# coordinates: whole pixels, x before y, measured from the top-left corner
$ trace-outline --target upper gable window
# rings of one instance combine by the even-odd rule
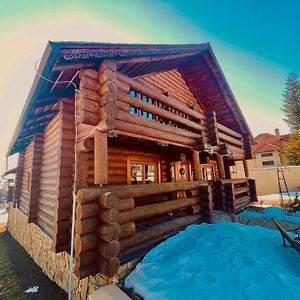
[[[130,106],[130,114],[138,116],[142,116],[143,118],[153,120],[153,114],[134,107],[132,106]],[[137,100],[142,101],[149,104],[153,104],[153,99],[144,95],[133,90],[130,90],[130,96],[133,97],[137,98]]]

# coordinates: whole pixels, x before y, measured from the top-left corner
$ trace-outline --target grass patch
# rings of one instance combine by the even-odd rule
[[[14,273],[13,266],[10,258],[9,251],[7,245],[4,241],[3,236],[9,234],[5,231],[1,232],[1,227],[0,230],[0,267],[0,299],[7,300],[15,299],[19,300],[26,299],[22,289],[17,277]]]

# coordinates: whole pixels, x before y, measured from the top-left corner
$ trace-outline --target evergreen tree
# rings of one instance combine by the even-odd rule
[[[290,128],[291,133],[291,137],[289,141],[285,144],[283,149],[282,154],[291,164],[300,165],[300,84],[298,78],[295,74],[290,74],[287,79],[286,83],[286,87],[283,94],[284,98],[283,102],[283,107],[282,109],[286,117],[285,120]]]
[[[284,92],[283,94],[284,98],[283,102],[283,107],[282,109],[286,117],[284,120],[285,120],[290,128],[292,134],[300,135],[300,84],[298,78],[295,74],[290,74],[287,79],[286,83],[286,87]]]
[[[294,134],[294,136],[293,134],[287,143],[285,143],[285,144],[282,151],[281,150],[281,155],[291,164],[296,165],[300,165],[300,135],[298,135]]]

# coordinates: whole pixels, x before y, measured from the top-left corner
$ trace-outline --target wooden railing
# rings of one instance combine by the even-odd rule
[[[74,272],[78,277],[83,278],[92,274],[101,273],[107,277],[111,277],[116,274],[121,263],[139,256],[160,241],[176,233],[188,225],[205,221],[212,222],[212,196],[211,189],[205,181],[192,181],[190,182],[178,182],[128,186],[101,187],[82,189],[78,192],[76,213],[75,256],[76,262]],[[176,197],[180,191],[180,198]]]
[[[257,201],[257,198],[255,184],[255,180],[247,178],[242,178],[238,179],[231,179],[217,180],[214,186],[213,192],[214,196],[214,209],[225,211],[231,213],[236,213],[240,211],[252,202]]]
[[[93,137],[93,128],[89,127],[86,128],[84,124],[95,126],[100,132],[108,132],[140,138],[193,149],[204,150],[208,143],[218,152],[222,151],[233,158],[240,159],[245,157],[244,137],[240,134],[218,122],[215,112],[204,114],[169,95],[162,94],[160,90],[147,84],[138,81],[116,71],[116,66],[107,60],[99,66],[99,71],[91,70],[81,70],[80,92],[76,98],[81,123],[78,127],[78,142],[88,137]]]

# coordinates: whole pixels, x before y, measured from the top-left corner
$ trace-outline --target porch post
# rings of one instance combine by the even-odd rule
[[[202,179],[201,176],[200,164],[199,151],[193,150],[192,153],[193,164],[194,170],[194,178],[197,182],[198,181]]]
[[[248,164],[246,159],[243,159],[243,164],[245,176],[247,179],[249,177],[249,173]]]
[[[219,179],[224,179],[225,177],[225,172],[224,163],[222,155],[221,156],[218,152],[217,155],[217,161],[219,172]]]

